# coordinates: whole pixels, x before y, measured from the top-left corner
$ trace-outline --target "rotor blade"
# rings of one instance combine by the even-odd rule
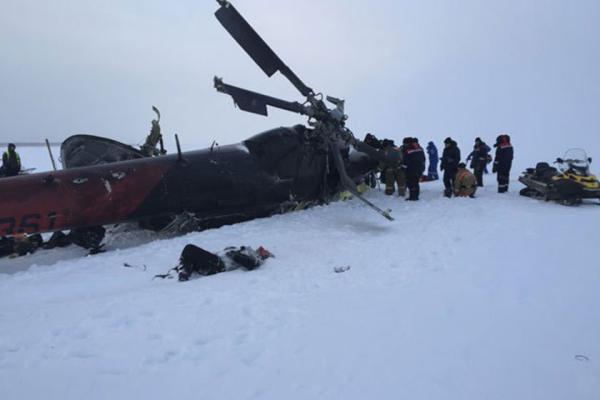
[[[297,102],[290,102],[237,87],[223,83],[221,79],[214,77],[214,84],[217,91],[230,95],[238,107],[244,111],[266,116],[268,115],[267,106],[271,106],[277,108],[304,115],[312,115],[312,109]]]
[[[276,54],[241,15],[230,2],[223,0],[216,0],[221,6],[215,13],[216,18],[235,40],[267,75],[271,77],[275,72],[279,71],[306,97],[314,91],[306,85],[295,74]]]
[[[393,221],[394,219],[389,212],[381,209],[363,197],[358,191],[354,182],[348,176],[346,172],[345,168],[340,152],[335,143],[331,138],[328,138],[328,144],[333,156],[334,160],[334,164],[337,170],[343,187],[374,210],[387,219]]]

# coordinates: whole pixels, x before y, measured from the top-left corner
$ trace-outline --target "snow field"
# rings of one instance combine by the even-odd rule
[[[73,247],[41,252],[17,260],[0,259],[0,399],[128,399],[132,398],[249,399],[597,399],[600,395],[600,317],[598,310],[600,271],[595,256],[599,206],[566,207],[519,197],[516,182],[507,195],[496,194],[492,175],[485,176],[487,187],[474,199],[443,199],[441,182],[422,184],[422,201],[414,203],[372,191],[367,197],[383,208],[391,208],[396,221],[388,222],[355,200],[173,238],[162,238],[147,232],[119,230],[108,237],[108,252],[87,258],[83,250]],[[230,245],[263,245],[277,256],[255,272],[235,271],[182,283],[151,278],[173,266],[186,243],[194,243],[214,252]],[[337,274],[333,268],[349,264],[351,270]],[[137,268],[123,268],[125,261]]]

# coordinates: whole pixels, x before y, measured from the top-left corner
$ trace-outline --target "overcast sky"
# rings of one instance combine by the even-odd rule
[[[600,0],[407,1],[399,0],[278,0],[236,0],[234,5],[282,58],[310,87],[346,99],[350,128],[360,137],[370,130],[378,136],[398,139],[410,135],[440,143],[447,136],[456,137],[465,154],[477,135],[492,143],[497,134],[504,131],[512,135],[517,154],[526,155],[531,162],[557,155],[570,147],[583,147],[600,161]],[[150,127],[152,105],[158,106],[163,114],[162,127],[170,147],[172,133],[179,133],[185,150],[209,145],[214,139],[223,144],[237,141],[272,127],[303,122],[303,118],[273,110],[267,118],[235,110],[230,98],[213,90],[212,77],[219,74],[229,83],[292,100],[302,99],[280,74],[268,79],[213,17],[218,5],[214,0],[146,1],[104,0],[0,0],[0,141],[60,141],[75,133],[94,133],[130,143],[142,142]]]

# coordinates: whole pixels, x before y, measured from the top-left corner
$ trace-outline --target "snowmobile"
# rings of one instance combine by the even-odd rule
[[[556,201],[565,205],[581,204],[584,199],[600,199],[600,183],[596,177],[589,172],[591,160],[583,149],[569,149],[562,158],[558,158],[554,163],[557,168],[551,166],[545,162],[538,163],[535,168],[529,168],[519,177],[519,181],[527,186],[520,191],[520,195],[550,201]]]

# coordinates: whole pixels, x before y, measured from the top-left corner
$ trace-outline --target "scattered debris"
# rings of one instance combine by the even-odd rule
[[[128,268],[137,269],[144,271],[148,270],[146,265],[139,266],[131,265],[127,263],[123,263],[123,266]]]
[[[342,266],[338,267],[335,267],[334,270],[335,273],[341,273],[349,271],[352,268],[349,266]]]

